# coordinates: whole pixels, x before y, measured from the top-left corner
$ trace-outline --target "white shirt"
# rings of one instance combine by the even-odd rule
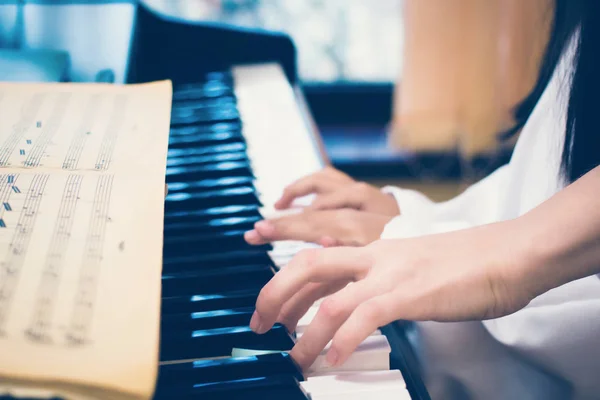
[[[427,383],[434,399],[457,398],[453,392],[472,399],[600,399],[600,278],[593,276],[557,288],[535,299],[525,309],[506,317],[477,323],[419,323],[421,345],[418,352],[425,362]],[[565,133],[566,116],[574,50],[574,40],[566,50],[549,84],[521,133],[509,163],[447,202],[434,203],[418,192],[390,187],[383,189],[396,197],[402,214],[391,221],[385,228],[381,238],[405,238],[460,229],[520,217],[565,187],[559,173]]]

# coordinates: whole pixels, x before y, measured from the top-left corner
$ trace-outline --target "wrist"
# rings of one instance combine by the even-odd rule
[[[510,314],[524,307],[534,298],[538,295],[539,288],[536,284],[535,276],[539,270],[537,260],[529,245],[528,233],[523,227],[520,220],[516,219],[486,225],[472,229],[481,230],[474,237],[484,238],[482,242],[475,241],[479,246],[477,252],[480,256],[480,263],[485,270],[489,280],[491,290],[495,298],[495,308],[491,314],[494,318]]]
[[[509,222],[513,233],[513,239],[515,243],[515,258],[518,262],[516,278],[528,296],[532,299],[550,290],[574,279],[570,274],[569,268],[565,268],[565,252],[561,245],[563,241],[559,237],[569,234],[565,232],[558,232],[549,228],[544,222],[537,220],[526,214]]]

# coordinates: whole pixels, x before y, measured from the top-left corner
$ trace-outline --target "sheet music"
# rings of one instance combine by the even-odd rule
[[[164,202],[164,187],[171,101],[171,84],[167,81],[143,85],[27,84],[0,84],[0,385],[6,380],[23,383],[30,380],[44,387],[44,380],[54,388],[61,382],[88,385],[100,390],[112,390],[138,398],[149,398],[153,389],[158,359],[158,333],[160,306],[160,276],[162,257],[162,225]]]

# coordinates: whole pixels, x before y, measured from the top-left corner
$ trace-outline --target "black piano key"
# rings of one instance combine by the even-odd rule
[[[261,335],[256,334],[247,326],[242,326],[195,331],[183,330],[166,333],[161,337],[160,356],[160,361],[171,361],[210,358],[230,356],[233,348],[244,348],[260,350],[290,351],[294,344],[294,339],[282,324],[276,324],[271,330]]]
[[[229,177],[212,179],[205,179],[196,181],[178,182],[169,182],[169,193],[181,192],[191,192],[209,189],[215,189],[219,190],[244,186],[251,186],[254,182],[254,178],[246,176],[233,176]]]
[[[245,143],[243,136],[237,131],[222,131],[224,132],[204,133],[198,133],[176,136],[171,136],[169,143],[169,148],[172,149],[182,148],[212,146],[230,144]]]
[[[216,97],[229,96],[233,95],[233,85],[231,79],[213,79],[202,83],[188,84],[175,86],[173,92],[173,103],[176,104],[180,102],[202,100],[207,99],[211,99]]]
[[[250,378],[233,381],[204,383],[194,385],[193,387],[165,394],[167,397],[156,397],[164,395],[159,391],[154,399],[191,399],[214,400],[246,400],[250,399],[271,400],[310,400],[310,396],[306,393],[297,380],[293,376],[278,375],[277,376]]]
[[[197,135],[203,135],[232,132],[237,132],[241,136],[242,125],[239,121],[237,122],[222,122],[206,125],[171,127],[169,136],[170,140],[184,136]]]
[[[273,248],[269,244],[262,246],[253,246],[246,249],[240,249],[228,252],[200,252],[190,255],[181,255],[177,253],[169,254],[164,254],[163,263],[163,272],[169,272],[197,270],[204,268],[211,268],[215,269],[220,268],[232,267],[245,264],[256,264],[269,265],[273,262],[266,252]]]
[[[232,176],[243,176],[254,177],[250,166],[248,162],[233,161],[235,162],[224,162],[211,164],[203,166],[185,167],[181,168],[177,167],[173,167],[167,168],[166,174],[168,184],[171,180],[182,181],[195,181],[210,178],[216,178]]]
[[[214,207],[205,209],[189,210],[165,210],[165,226],[171,224],[184,223],[191,220],[197,222],[207,222],[216,219],[236,217],[261,217],[257,204],[252,204],[248,205],[230,205],[222,207]]]
[[[202,87],[195,90],[181,90],[173,92],[173,103],[177,104],[181,102],[202,100],[215,98],[233,95],[233,91],[231,87],[225,86],[226,85],[214,84],[216,85]]]
[[[247,243],[244,238],[245,230],[234,230],[221,232],[214,234],[193,234],[182,236],[169,236],[164,238],[164,253],[193,254],[199,252],[225,252],[252,247],[254,247]]]
[[[251,288],[242,290],[230,291],[219,293],[199,294],[195,291],[193,295],[163,297],[161,303],[161,315],[206,311],[212,310],[232,308],[249,307],[254,306],[261,288]]]
[[[235,152],[241,151],[246,152],[246,144],[242,142],[231,142],[233,143],[228,143],[211,145],[200,147],[169,148],[168,153],[168,158],[177,157],[201,156],[206,155],[217,154]]]
[[[197,221],[191,218],[187,221],[183,221],[178,223],[171,223],[164,226],[164,232],[169,235],[180,236],[187,234],[200,233],[217,233],[229,230],[249,230],[253,229],[255,223],[263,219],[259,216],[252,216],[250,217],[234,217],[222,218],[205,221]]]
[[[247,156],[245,152],[232,152],[230,153],[222,153],[210,155],[177,157],[172,157],[167,160],[167,167],[181,167],[190,165],[194,166],[218,163],[218,162],[233,161],[244,161],[248,162]]]
[[[170,211],[175,209],[180,211],[187,210],[203,209],[217,207],[226,204],[251,205],[262,205],[253,187],[249,186],[239,187],[215,190],[209,190],[190,193],[186,192],[176,192],[168,194],[165,201],[165,211]]]
[[[301,368],[287,353],[274,353],[263,355],[212,360],[201,360],[187,363],[164,365],[159,367],[159,374],[157,390],[166,392],[176,387],[189,387],[195,384],[226,381],[262,377],[267,377],[281,375],[291,376],[300,381],[304,380]]]
[[[250,265],[238,265],[230,267],[221,267],[215,268],[208,265],[206,269],[199,266],[196,270],[187,272],[175,272],[177,273],[164,272],[162,276],[162,292],[164,297],[197,294],[222,293],[235,290],[261,288],[271,279],[274,274],[272,267],[268,264]]]
[[[220,108],[227,108],[236,107],[236,98],[233,96],[217,96],[195,100],[189,99],[178,101],[173,103],[172,108],[172,112],[177,113],[182,110],[199,110],[211,108],[215,109]]]
[[[233,82],[233,77],[230,72],[225,70],[226,71],[219,71],[211,72],[205,75],[198,77],[197,81],[189,83],[175,83],[173,91],[176,92],[180,92],[188,90],[195,90],[202,89],[208,84],[217,84],[228,86],[232,86]]]
[[[210,310],[199,312],[165,315],[161,317],[161,332],[166,333],[183,329],[190,330],[203,330],[236,326],[241,326],[248,325],[254,311],[254,307],[241,307],[243,308]]]
[[[225,107],[224,108],[200,110],[181,110],[177,113],[171,115],[171,126],[175,127],[180,126],[203,124],[212,124],[220,122],[236,122],[240,120],[240,115],[236,107]]]
[[[204,74],[203,79],[200,81],[205,83],[207,82],[216,81],[221,82],[230,86],[234,85],[233,84],[233,77],[232,73],[228,70],[218,71],[212,71]]]

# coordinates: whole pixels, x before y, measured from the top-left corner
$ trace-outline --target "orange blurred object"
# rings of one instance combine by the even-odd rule
[[[458,148],[465,157],[494,151],[498,145],[497,134],[512,125],[511,109],[533,89],[548,38],[553,16],[553,0],[405,0],[403,17],[405,31],[404,62],[402,76],[395,94],[393,121],[390,140],[393,146],[415,151],[444,151]]]

